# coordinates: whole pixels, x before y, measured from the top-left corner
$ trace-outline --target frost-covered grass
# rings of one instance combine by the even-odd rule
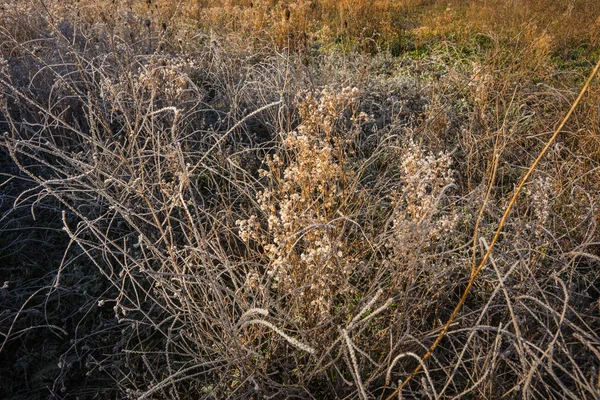
[[[0,391],[5,398],[386,398],[399,392],[407,398],[591,398],[599,396],[600,341],[598,199],[600,195],[599,89],[594,80],[556,141],[549,142],[596,61],[594,3],[574,0],[572,8],[544,8],[531,0],[517,13],[488,0],[488,9],[433,2],[391,5],[386,2],[247,2],[205,5],[194,1],[172,8],[165,2],[7,2],[0,13],[0,282]],[[552,144],[515,198],[515,189],[545,145]],[[512,207],[496,241],[492,241],[507,207]],[[587,28],[567,23],[584,15]],[[480,272],[474,273],[493,244]],[[511,24],[499,24],[508,14]]]

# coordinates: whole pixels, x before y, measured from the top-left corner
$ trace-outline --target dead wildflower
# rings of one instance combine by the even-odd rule
[[[401,264],[418,259],[421,252],[426,250],[445,233],[451,231],[458,220],[458,214],[442,212],[441,203],[446,190],[453,186],[454,182],[450,156],[445,153],[435,154],[428,154],[411,142],[404,153],[401,165],[402,173],[402,186],[392,195],[393,211],[391,233],[387,245],[390,251],[390,261],[394,264]]]
[[[538,240],[542,240],[545,236],[544,231],[550,220],[552,208],[552,198],[551,196],[554,191],[553,188],[553,179],[549,176],[545,177],[539,177],[534,180],[530,189],[529,190],[530,206],[533,210],[534,222],[527,223],[527,225],[533,232],[534,237]]]
[[[155,93],[156,96],[163,97],[170,101],[185,99],[190,99],[192,94],[189,93],[190,83],[190,79],[186,72],[194,68],[194,62],[186,59],[180,58],[167,57],[155,59],[151,64],[140,68],[137,80],[141,88]]]
[[[302,123],[296,130],[287,134],[283,142],[283,152],[267,158],[266,165],[259,173],[268,183],[267,188],[258,195],[258,202],[266,220],[267,232],[261,233],[260,240],[270,261],[267,272],[273,279],[277,288],[284,291],[306,286],[308,290],[301,291],[304,298],[316,312],[328,315],[336,292],[345,287],[347,278],[353,271],[351,255],[346,254],[348,248],[343,238],[344,224],[339,221],[339,212],[345,188],[354,177],[352,170],[346,164],[354,130],[365,116],[357,114],[353,116],[354,128],[340,130],[345,123],[344,113],[350,109],[358,97],[358,89],[345,88],[339,93],[324,89],[318,97],[309,94],[300,105]],[[257,220],[252,216],[248,221],[238,221],[241,239],[247,240],[256,234]]]
[[[494,81],[493,77],[482,65],[478,63],[474,63],[473,68],[473,76],[469,84],[473,90],[473,94],[475,102],[479,107],[485,107],[492,91],[492,86]]]

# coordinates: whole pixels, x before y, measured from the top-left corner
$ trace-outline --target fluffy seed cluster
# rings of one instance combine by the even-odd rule
[[[259,170],[268,187],[257,196],[261,211],[266,220],[267,230],[260,233],[258,218],[254,216],[247,220],[237,222],[242,240],[258,240],[265,250],[269,260],[268,273],[273,279],[273,286],[285,291],[298,290],[301,296],[311,308],[322,314],[328,314],[333,303],[333,287],[337,292],[352,272],[353,257],[346,253],[344,234],[346,222],[341,218],[346,189],[355,176],[349,164],[350,145],[365,115],[351,110],[358,96],[358,90],[347,88],[339,92],[325,90],[318,96],[308,95],[299,106],[303,123],[296,130],[286,135],[282,147],[283,151],[268,158],[265,169]]]
[[[181,96],[185,97],[190,85],[190,79],[186,72],[195,67],[194,62],[180,58],[165,58],[155,59],[151,65],[147,69],[140,71],[139,81],[142,86],[148,90],[158,91],[158,95],[167,99],[172,100],[179,99],[181,102]]]
[[[553,187],[554,183],[552,177],[546,176],[548,177],[539,177],[533,181],[533,185],[529,192],[530,204],[532,208],[535,221],[533,224],[529,223],[527,225],[533,232],[534,237],[538,240],[543,240],[545,236],[544,230],[550,219],[552,208],[552,200],[551,195],[553,192]]]
[[[446,191],[454,186],[454,180],[451,168],[451,159],[448,153],[428,154],[411,142],[405,152],[401,165],[402,175],[402,186],[393,193],[392,198],[394,209],[392,216],[392,233],[388,241],[387,245],[391,252],[390,261],[397,264],[401,264],[417,259],[422,251],[426,250],[445,233],[453,229],[458,220],[459,214],[452,212],[443,212],[441,205]]]
[[[490,73],[486,71],[484,67],[478,63],[474,63],[473,68],[473,75],[469,85],[471,87],[475,102],[479,107],[484,107],[489,98],[494,81],[493,77]]]
[[[123,97],[127,93],[133,92],[140,93],[150,93],[153,97],[160,98],[169,103],[173,103],[192,100],[193,95],[191,90],[191,80],[187,72],[197,67],[194,62],[183,58],[163,58],[153,58],[146,64],[139,67],[136,75],[119,76],[117,79],[106,76],[101,78],[100,87],[100,98],[114,103],[125,100]]]

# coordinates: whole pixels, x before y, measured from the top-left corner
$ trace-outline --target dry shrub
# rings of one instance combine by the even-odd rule
[[[399,266],[422,266],[419,262],[431,248],[442,236],[452,232],[459,215],[451,213],[441,213],[440,208],[445,192],[455,186],[450,167],[451,159],[449,155],[440,153],[437,157],[433,154],[427,154],[420,148],[412,143],[400,156],[402,160],[401,168],[403,175],[401,186],[391,196],[394,209],[391,219],[391,234],[387,246],[391,252],[389,262]]]
[[[296,300],[306,311],[329,315],[337,293],[349,290],[348,279],[357,261],[347,252],[352,250],[344,238],[348,222],[344,218],[355,206],[351,198],[356,179],[348,158],[348,153],[364,116],[351,115],[353,127],[349,130],[340,130],[337,125],[356,93],[345,88],[340,94],[324,92],[319,100],[310,96],[301,104],[300,117],[302,122],[295,132],[288,133],[282,144],[283,155],[276,154],[266,161],[268,170],[259,171],[271,181],[259,195],[258,201],[268,226],[267,232],[259,239],[270,260],[267,274],[272,275],[276,286],[284,292],[300,290]]]

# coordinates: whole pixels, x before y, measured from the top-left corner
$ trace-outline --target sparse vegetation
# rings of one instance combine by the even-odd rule
[[[312,1],[127,1],[87,0],[73,1],[0,1],[0,307],[0,397],[13,399],[130,398],[142,399],[301,398],[600,398],[600,246],[598,201],[600,197],[600,86],[594,79],[555,141],[553,134],[573,104],[600,55],[600,3],[589,1],[496,0]],[[512,207],[497,239],[493,240],[506,209]],[[516,189],[528,170],[532,173],[521,189]],[[550,143],[539,164],[532,164]]]

